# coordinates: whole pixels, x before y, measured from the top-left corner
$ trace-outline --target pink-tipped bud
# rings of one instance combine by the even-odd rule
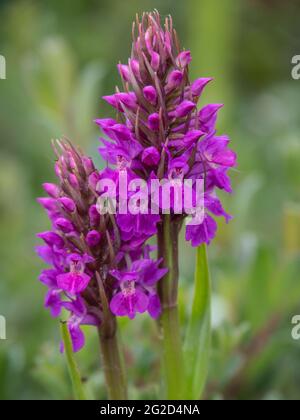
[[[144,150],[142,156],[142,161],[145,165],[150,166],[157,166],[160,160],[160,154],[158,150],[154,147],[152,146],[145,149]]]
[[[129,66],[122,64],[118,64],[117,67],[120,75],[123,79],[124,81],[129,82],[130,78]]]
[[[223,104],[208,104],[199,111],[199,121],[202,123],[206,123],[217,113],[219,109],[223,107]]]
[[[62,180],[63,176],[62,177],[62,172],[60,164],[60,161],[57,161],[54,166],[54,170],[57,177],[61,180]]]
[[[97,246],[100,242],[101,238],[101,233],[95,230],[91,230],[86,236],[86,242],[90,248],[91,247]]]
[[[150,102],[153,105],[155,105],[157,101],[157,94],[156,90],[153,86],[149,85],[143,88],[143,94],[146,100]]]
[[[42,197],[44,198],[38,198],[37,200],[39,204],[41,204],[43,208],[51,212],[53,212],[57,211],[57,204],[55,199],[53,198],[46,198]]]
[[[59,229],[64,233],[70,233],[74,231],[75,230],[73,224],[67,219],[63,218],[59,218],[55,220],[55,224],[58,229]]]
[[[75,212],[76,208],[75,202],[71,199],[67,197],[62,197],[58,199],[58,201],[62,206],[65,211],[69,213],[71,213]]]
[[[95,168],[92,159],[88,157],[84,156],[82,158],[82,162],[85,170],[87,174],[89,174],[95,170]]]
[[[183,75],[182,71],[176,70],[174,70],[168,75],[167,80],[167,86],[166,86],[169,91],[177,88],[181,83],[183,79]]]
[[[125,125],[121,124],[113,124],[115,125],[111,126],[111,130],[114,134],[117,139],[121,141],[129,141],[131,138],[131,133],[129,129]]]
[[[214,79],[212,78],[198,78],[192,83],[191,87],[191,91],[193,96],[200,96],[203,90],[208,83]]]
[[[131,69],[134,75],[137,79],[140,79],[140,73],[139,64],[138,60],[134,59],[129,59],[129,66]]]
[[[179,67],[184,68],[190,63],[192,59],[190,51],[183,51],[177,56],[176,61],[176,63]]]
[[[187,100],[184,100],[178,105],[175,111],[175,116],[178,118],[182,118],[186,116],[194,109],[196,105],[192,102]]]
[[[90,175],[88,180],[89,186],[92,190],[96,191],[96,188],[98,183],[100,179],[100,175],[99,172],[95,171]]]
[[[62,248],[64,245],[64,241],[62,237],[56,233],[51,231],[46,231],[38,234],[36,235],[40,238],[44,240],[46,244],[52,247],[55,246],[58,248]]]
[[[60,190],[58,186],[52,183],[45,183],[42,185],[44,190],[49,196],[53,198],[57,198],[59,196],[60,192]]]
[[[100,220],[100,215],[97,209],[96,205],[92,205],[89,209],[89,214],[90,224],[93,226],[97,226],[99,224]]]
[[[159,67],[160,63],[160,58],[159,54],[153,51],[151,54],[151,66],[155,72],[156,71],[157,71]]]
[[[68,179],[71,186],[75,189],[79,188],[79,184],[77,178],[74,174],[69,174],[69,175]]]
[[[154,113],[148,116],[148,122],[150,129],[154,131],[158,131],[159,129],[160,122],[160,118],[158,113]]]
[[[136,110],[137,106],[137,102],[135,93],[134,92],[130,92],[126,93],[123,92],[115,94],[116,99],[123,104],[129,109],[132,110]],[[121,109],[123,109],[122,106]]]
[[[123,111],[123,109],[120,105],[119,100],[117,98],[116,94],[112,94],[114,95],[109,95],[103,96],[103,98],[108,104],[112,106],[116,109],[121,112]]]

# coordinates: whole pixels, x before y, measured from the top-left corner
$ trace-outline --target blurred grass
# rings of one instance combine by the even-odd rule
[[[208,87],[202,103],[212,100],[226,103],[221,113],[220,130],[228,132],[239,157],[239,169],[233,173],[234,195],[223,198],[227,209],[235,218],[228,226],[221,221],[217,240],[209,249],[213,286],[213,346],[206,398],[299,398],[300,389],[299,342],[291,340],[291,317],[300,310],[299,258],[300,252],[300,170],[300,132],[299,83],[290,78],[290,57],[299,52],[299,5],[295,2],[248,0],[242,2],[207,0],[188,0],[184,2],[144,0],[125,2],[113,0],[93,1],[73,0],[71,9],[67,0],[39,1],[32,0],[2,1],[0,5],[0,51],[7,59],[7,81],[0,80],[0,236],[0,313],[7,318],[7,341],[0,341],[0,399],[69,399],[72,395],[63,358],[58,351],[60,327],[43,308],[44,287],[36,281],[42,263],[34,256],[35,232],[45,229],[49,224],[34,198],[42,193],[40,183],[54,179],[52,172],[53,158],[49,140],[66,134],[93,156],[97,157],[97,131],[92,122],[95,117],[112,115],[110,109],[100,101],[100,97],[111,92],[119,81],[115,64],[126,60],[130,50],[130,30],[135,13],[156,8],[164,15],[171,13],[184,47],[192,49],[193,57],[192,76],[215,76],[215,84]],[[129,372],[131,397],[151,399],[158,396],[159,348],[155,325],[144,315],[132,322],[125,319],[120,322],[126,350],[126,361]],[[96,333],[87,328],[87,347],[77,356],[91,398],[106,398],[98,357]],[[194,266],[194,252],[181,240],[181,285],[180,308],[181,321],[185,323],[192,294],[191,288]]]

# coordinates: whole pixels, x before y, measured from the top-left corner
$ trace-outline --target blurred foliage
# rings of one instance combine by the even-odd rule
[[[184,47],[190,47],[194,58],[191,75],[215,76],[215,84],[208,87],[202,101],[224,102],[226,106],[221,112],[220,129],[229,133],[239,156],[239,168],[233,172],[234,195],[224,198],[227,208],[235,217],[228,227],[220,221],[218,240],[210,246],[209,253],[214,295],[212,308],[213,328],[211,365],[206,393],[206,398],[225,398],[300,399],[300,342],[291,339],[291,317],[300,311],[300,285],[299,280],[300,256],[300,122],[299,95],[300,83],[291,79],[291,57],[299,52],[299,3],[274,0],[245,0],[241,2],[209,0],[188,0],[182,3],[169,0],[95,1],[72,0],[72,8],[67,0],[34,0],[6,1],[0,0],[0,53],[7,58],[7,81],[0,80],[0,189],[0,313],[7,318],[7,341],[0,341],[0,399],[70,399],[72,394],[64,360],[59,351],[59,326],[43,308],[44,287],[36,281],[42,265],[34,255],[35,232],[45,229],[49,223],[34,199],[42,193],[40,183],[53,180],[50,139],[65,135],[72,139],[97,159],[97,131],[92,121],[99,116],[111,116],[111,111],[100,100],[101,95],[110,93],[118,82],[116,63],[126,60],[130,50],[131,24],[136,12],[158,8],[162,15],[172,14]],[[130,381],[130,398],[158,398],[159,349],[156,325],[144,315],[132,322],[126,319],[120,320]],[[98,352],[98,344],[95,332],[87,327],[87,345],[77,357],[90,398],[106,398]],[[181,277],[180,313],[182,324],[186,321],[191,300],[195,253],[181,241]]]

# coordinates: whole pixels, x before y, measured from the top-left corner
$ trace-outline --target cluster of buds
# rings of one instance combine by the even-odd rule
[[[215,194],[216,188],[231,192],[230,180],[227,173],[229,168],[235,166],[236,154],[228,148],[229,138],[225,135],[217,136],[215,127],[218,112],[222,104],[209,104],[198,110],[197,104],[205,87],[212,79],[208,78],[199,78],[191,83],[189,79],[189,65],[192,59],[190,51],[180,50],[179,42],[170,17],[166,18],[164,28],[161,25],[159,12],[144,14],[133,26],[133,38],[132,53],[127,65],[119,63],[118,68],[124,88],[122,92],[118,89],[115,94],[103,98],[118,111],[117,121],[111,118],[95,120],[109,139],[102,138],[103,147],[99,149],[101,156],[120,171],[126,170],[147,181],[151,179],[166,180],[172,183],[188,179],[195,183],[196,179],[203,179],[204,187],[203,200],[206,213],[200,223],[187,223],[186,232],[186,240],[190,241],[194,247],[204,242],[209,243],[215,235],[217,225],[211,215],[222,216],[228,221],[230,217],[223,209],[221,203]],[[171,218],[182,219],[188,215],[183,213],[180,217],[173,214]]]
[[[57,158],[55,173],[59,180],[58,184],[45,183],[43,187],[48,196],[37,199],[46,211],[52,224],[51,230],[37,234],[46,244],[37,247],[37,253],[51,267],[43,270],[39,278],[48,288],[45,300],[45,305],[54,317],[60,316],[63,308],[71,313],[67,322],[73,344],[74,351],[81,349],[84,344],[84,336],[80,326],[87,325],[101,326],[107,316],[107,311],[115,315],[134,317],[136,313],[148,311],[154,318],[160,315],[160,303],[155,288],[156,282],[166,273],[165,269],[158,268],[160,262],[150,259],[151,247],[145,244],[146,240],[155,233],[155,225],[141,232],[139,237],[137,231],[127,232],[127,237],[123,240],[116,217],[111,214],[100,215],[97,206],[97,188],[95,188],[95,178],[98,174],[91,159],[85,156],[68,141],[57,141],[54,147]]]

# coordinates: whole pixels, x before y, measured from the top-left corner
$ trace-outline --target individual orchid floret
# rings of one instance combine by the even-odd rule
[[[149,314],[154,318],[157,318],[160,314],[161,310],[160,305],[160,301],[157,295],[155,287],[156,283],[166,274],[167,270],[158,268],[160,261],[156,262],[150,259],[141,259],[132,263],[130,270],[121,271],[112,269],[111,274],[115,277],[119,284],[120,290],[116,293],[111,301],[110,306],[113,313],[120,316],[127,316],[130,318],[134,318],[137,312],[142,313],[148,310]]]
[[[74,253],[67,256],[67,262],[69,265],[69,272],[57,275],[57,283],[59,288],[67,292],[71,295],[76,295],[84,291],[87,287],[92,277],[84,272],[85,268],[85,260],[87,260],[86,255],[82,256],[78,254]],[[88,262],[93,262],[93,258],[89,257],[92,259]]]

